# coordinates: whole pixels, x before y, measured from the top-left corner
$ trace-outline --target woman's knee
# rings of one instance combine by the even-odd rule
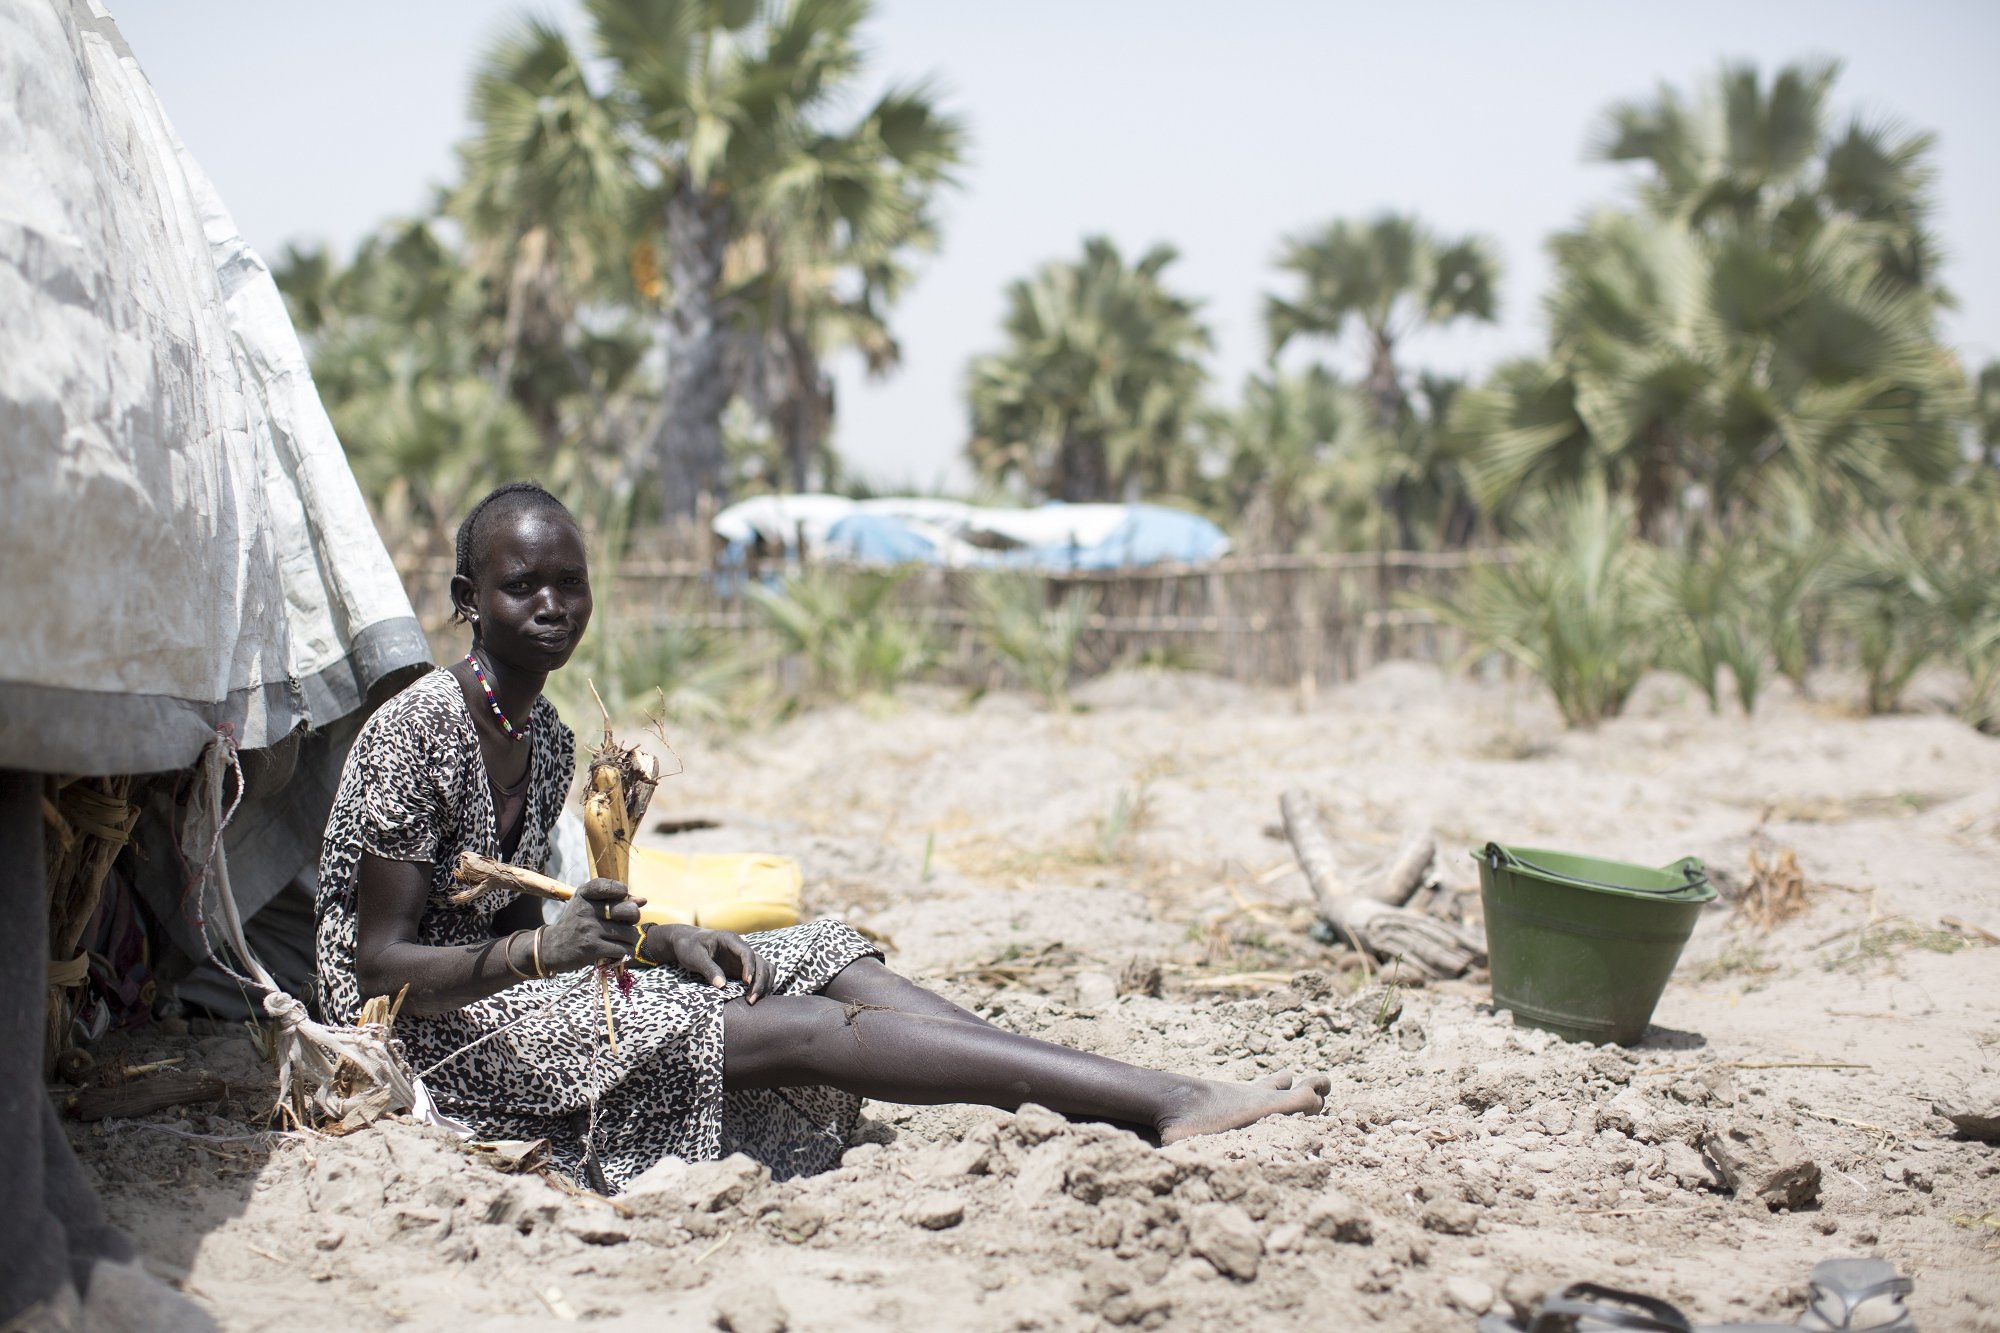
[[[737,998],[722,1007],[725,1078],[746,1085],[771,1081],[774,1085],[787,1076],[810,1075],[826,1068],[829,1044],[837,1040],[851,1017],[847,1006],[825,996],[770,995],[752,1006]]]

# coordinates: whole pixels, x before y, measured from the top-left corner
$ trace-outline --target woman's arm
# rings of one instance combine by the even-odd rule
[[[523,930],[466,946],[428,946],[417,941],[433,873],[430,863],[392,860],[364,852],[358,869],[356,979],[364,996],[394,996],[408,984],[404,1010],[419,1016],[448,1012],[488,997],[536,973],[534,931]],[[558,923],[540,928],[540,965],[545,976],[629,957],[637,940],[638,904],[617,881],[598,879],[586,884],[570,901]]]

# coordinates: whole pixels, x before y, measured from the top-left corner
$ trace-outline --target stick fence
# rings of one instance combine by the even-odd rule
[[[1413,596],[1448,600],[1469,568],[1512,558],[1504,549],[1438,553],[1402,551],[1301,555],[1232,556],[1204,564],[1020,574],[1044,582],[1048,606],[1079,588],[1089,597],[1090,613],[1077,667],[1086,676],[1120,665],[1148,662],[1204,670],[1246,682],[1272,685],[1333,684],[1388,658],[1447,661],[1464,649],[1463,635],[1408,602]],[[595,633],[641,633],[670,624],[749,640],[748,647],[774,644],[774,635],[744,591],[752,583],[778,581],[800,568],[795,561],[724,570],[700,562],[631,558],[596,573]],[[977,639],[966,571],[922,568],[895,590],[897,612],[929,627],[939,646],[937,673],[956,684],[996,684],[996,665]],[[449,619],[449,564],[433,560],[411,561],[402,572],[420,616],[435,634]]]

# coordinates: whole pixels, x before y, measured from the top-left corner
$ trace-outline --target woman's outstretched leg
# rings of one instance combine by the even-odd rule
[[[1151,1126],[1163,1143],[1244,1126],[1273,1114],[1317,1112],[1330,1085],[1324,1074],[1298,1080],[1286,1073],[1252,1084],[1228,1084],[1139,1068],[1113,1059],[1046,1043],[979,1022],[848,1005],[826,995],[775,996],[750,1007],[738,1000],[724,1006],[724,1083],[733,1088],[828,1085],[872,1099],[915,1104],[978,1103],[1011,1110],[1031,1101],[1072,1116]]]
[[[874,958],[863,958],[850,963],[831,979],[818,993],[851,1005],[863,1005],[911,1014],[952,1019],[986,1025],[987,1020],[894,972]]]

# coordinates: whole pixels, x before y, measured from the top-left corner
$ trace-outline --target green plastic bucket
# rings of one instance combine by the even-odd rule
[[[1552,1031],[1567,1039],[1630,1045],[1641,1037],[1703,906],[1717,897],[1699,860],[1691,857],[1659,869],[1541,849],[1513,848],[1491,843],[1473,854],[1479,862],[1494,1005],[1511,1010],[1519,1023]]]

